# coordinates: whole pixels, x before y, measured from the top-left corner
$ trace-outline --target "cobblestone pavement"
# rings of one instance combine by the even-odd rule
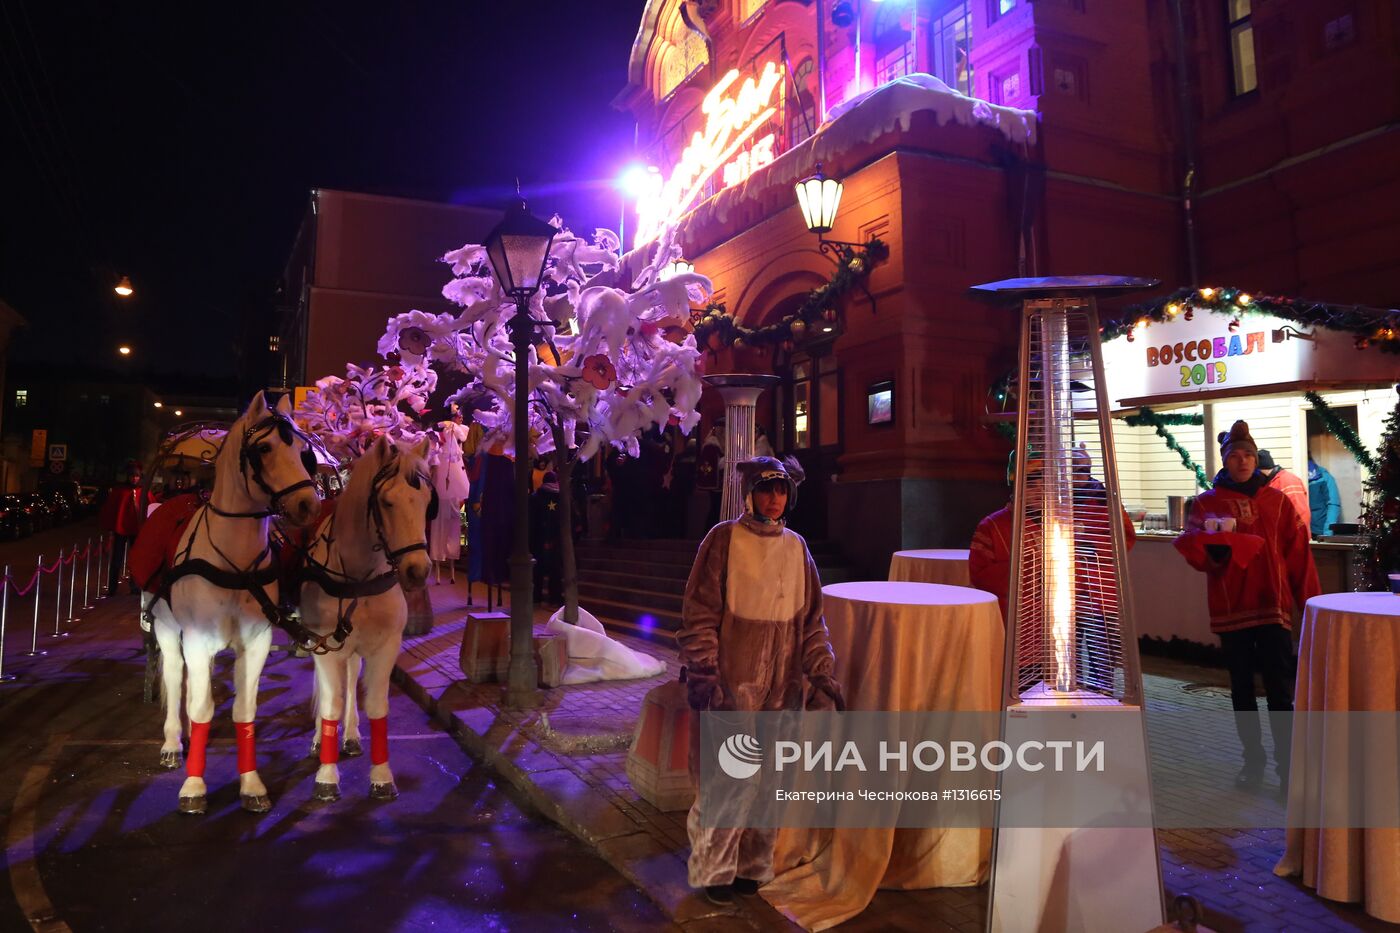
[[[522,713],[501,710],[501,684],[466,682],[458,666],[458,652],[468,609],[466,585],[432,587],[436,623],[429,635],[406,640],[396,677],[405,692],[429,709],[469,752],[496,770],[547,815],[596,847],[604,857],[686,929],[782,929],[794,926],[759,899],[749,899],[734,910],[715,908],[686,886],[684,863],[687,846],[683,812],[661,813],[634,793],[625,774],[626,750],[646,691],[678,674],[673,648],[625,635],[617,636],[631,647],[666,661],[666,675],[646,680],[598,683],[543,690],[541,710]],[[1162,871],[1169,897],[1183,892],[1196,896],[1205,907],[1207,924],[1220,933],[1397,929],[1364,914],[1357,906],[1322,900],[1295,880],[1275,877],[1272,870],[1283,850],[1283,829],[1171,829],[1158,831]],[[984,930],[988,889],[984,887],[879,892],[866,911],[837,930]],[[1238,767],[1236,735],[1220,731],[1226,717],[1212,716],[1165,736],[1152,735],[1153,746],[1162,745],[1168,764],[1153,771],[1155,805],[1191,813],[1190,782],[1174,779],[1178,766],[1195,774],[1218,769],[1221,782],[1231,783]],[[1144,657],[1145,688],[1149,709],[1229,710],[1226,672]],[[1261,814],[1283,814],[1277,793],[1267,788],[1240,805]],[[536,629],[541,632],[549,612],[536,608]],[[474,609],[484,609],[483,586],[476,586]],[[1173,723],[1190,723],[1192,718],[1180,715]]]

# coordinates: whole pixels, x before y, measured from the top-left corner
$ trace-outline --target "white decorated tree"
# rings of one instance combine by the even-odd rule
[[[662,272],[680,253],[668,231],[660,237],[651,260],[632,281],[624,281],[616,233],[599,229],[590,241],[573,235],[556,216],[552,222],[559,231],[552,243],[542,286],[526,309],[538,324],[528,360],[529,420],[536,453],[555,455],[562,513],[560,546],[567,622],[578,619],[577,571],[572,538],[572,478],[574,467],[609,444],[637,457],[641,433],[675,420],[686,434],[696,425],[702,384],[698,367],[700,354],[692,334],[672,340],[689,317],[691,302],[707,299],[713,287],[706,277],[690,272],[663,280]],[[459,313],[434,315],[415,310],[391,319],[377,349],[386,358],[408,367],[426,367],[465,374],[467,383],[452,399],[477,399],[476,421],[485,429],[487,443],[499,442],[516,457],[532,454],[513,450],[515,357],[506,326],[519,312],[495,280],[484,247],[471,243],[442,256],[455,274],[442,293],[462,309]]]
[[[395,364],[381,368],[348,364],[346,377],[330,376],[320,379],[295,411],[294,416],[300,427],[319,438],[332,454],[343,459],[356,459],[381,435],[396,441],[414,443],[424,435],[417,418],[426,413],[429,397],[436,387],[439,374],[421,362],[416,365]]]

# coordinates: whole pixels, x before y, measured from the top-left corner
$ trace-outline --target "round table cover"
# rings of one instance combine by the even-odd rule
[[[967,587],[971,586],[968,564],[969,549],[922,549],[898,551],[892,555],[888,577],[889,581],[900,581],[945,584]]]
[[[1391,793],[1400,793],[1400,778],[1393,749],[1339,747],[1324,732],[1320,718],[1299,715],[1294,720],[1285,854],[1274,871],[1280,875],[1302,875],[1303,883],[1325,898],[1347,902],[1362,902],[1367,913],[1384,920],[1400,923],[1400,828],[1298,828],[1306,823],[1321,824],[1323,786],[1348,785],[1347,768],[1359,766],[1378,776]],[[1400,711],[1400,596],[1374,592],[1327,594],[1309,599],[1305,609],[1299,644],[1295,712]]]
[[[833,584],[823,588],[825,614],[836,659],[835,671],[851,710],[919,711],[928,710],[1000,711],[1004,634],[997,601],[994,595],[967,587],[911,582],[876,581]],[[906,829],[783,829],[779,834],[775,863],[778,876],[761,890],[764,898],[809,930],[824,930],[862,912],[879,888],[910,889],[981,884],[988,875],[992,830],[988,828]]]

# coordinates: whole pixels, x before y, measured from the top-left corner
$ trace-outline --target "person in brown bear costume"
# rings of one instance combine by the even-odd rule
[[[740,518],[715,525],[702,542],[687,583],[678,638],[681,663],[686,667],[688,700],[694,710],[776,711],[844,709],[840,688],[832,676],[835,661],[823,615],[821,584],[816,566],[803,538],[784,525],[804,474],[795,461],[760,457],[739,463],[746,511]],[[717,904],[731,903],[734,893],[750,895],[772,878],[776,829],[705,827],[698,796],[686,822],[692,849],[688,865],[689,883]],[[699,782],[699,729],[693,729],[690,763],[692,779]]]

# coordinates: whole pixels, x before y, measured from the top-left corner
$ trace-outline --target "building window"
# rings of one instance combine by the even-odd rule
[[[746,24],[760,13],[767,4],[767,0],[738,0],[737,4],[739,13],[738,22],[742,24]]]
[[[808,84],[815,67],[812,59],[808,58],[799,64],[794,74],[794,83],[800,90],[799,99],[788,107],[788,148],[792,148],[812,135],[818,125],[815,102]]]
[[[1239,96],[1253,92],[1257,87],[1255,52],[1251,18],[1251,0],[1226,0],[1227,5],[1228,27],[1232,73],[1233,95]]]
[[[1018,0],[988,0],[988,23],[996,22],[1000,17],[1005,15],[1012,11],[1016,6]]]
[[[998,95],[997,103],[1007,104],[1019,97],[1020,93],[1020,87],[1019,72],[1017,71],[999,77],[995,82],[994,86]]]
[[[970,96],[972,92],[972,73],[969,63],[971,24],[970,12],[966,3],[959,0],[946,12],[932,20],[930,35],[930,58],[932,73],[949,87]]]
[[[876,21],[875,58],[875,86],[880,86],[910,73],[913,69],[913,51],[911,39],[912,15],[907,6],[899,4],[886,4],[881,7]]]
[[[698,33],[682,25],[679,29],[678,43],[673,43],[663,52],[659,97],[666,98],[691,76],[708,62],[708,51],[704,38]]]
[[[812,446],[811,429],[812,404],[811,379],[812,373],[810,361],[794,362],[792,368],[792,403],[793,449],[807,449]]]
[[[14,407],[19,408],[27,406],[28,402],[28,389],[15,389]]]

